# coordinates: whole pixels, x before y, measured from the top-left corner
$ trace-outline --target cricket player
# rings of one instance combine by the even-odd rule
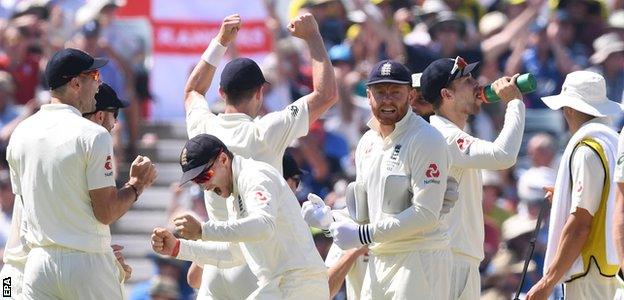
[[[329,227],[335,242],[341,249],[346,250],[368,245],[372,254],[369,259],[368,272],[364,280],[361,299],[409,299],[416,295],[423,299],[449,299],[452,257],[448,247],[447,229],[440,220],[447,180],[449,159],[445,143],[441,135],[423,119],[410,110],[410,100],[414,95],[411,85],[411,75],[408,69],[397,61],[385,60],[374,66],[367,79],[367,94],[374,117],[369,123],[370,130],[361,138],[356,150],[356,183],[365,188],[365,199],[357,204],[367,212],[367,216],[359,215],[357,224],[351,220],[334,221]]]
[[[542,97],[542,101],[551,109],[562,111],[572,135],[561,158],[554,189],[550,219],[548,241],[544,265],[544,275],[529,291],[526,299],[547,299],[555,286],[563,282],[565,299],[613,299],[617,290],[620,285],[615,277],[619,269],[619,261],[613,236],[614,226],[612,220],[616,206],[615,196],[616,187],[611,178],[612,175],[618,183],[622,175],[620,166],[616,168],[616,159],[618,139],[617,133],[609,126],[610,120],[606,117],[622,113],[622,105],[607,99],[605,79],[597,73],[586,71],[576,71],[567,75],[559,95]]]
[[[5,248],[3,257],[4,265],[0,273],[0,279],[11,277],[11,295],[16,298],[21,295],[25,263],[30,249],[26,242],[26,221],[22,214],[22,201],[15,201],[9,238]],[[95,96],[96,102],[96,113],[86,114],[82,115],[99,125],[105,127],[109,132],[113,129],[115,122],[116,111],[112,113],[111,109],[119,109],[125,107],[124,103],[116,97],[118,96],[111,87],[102,82]],[[121,268],[122,278],[124,282],[131,278],[132,267],[126,264],[122,252],[123,246],[117,245],[112,245],[113,252]],[[110,117],[104,110],[109,109]]]
[[[491,85],[507,107],[503,128],[494,142],[478,139],[463,131],[466,126],[468,117],[479,112],[482,101],[480,97],[480,87],[472,72],[478,67],[478,63],[467,64],[460,56],[455,59],[445,58],[436,60],[425,69],[420,79],[422,93],[425,100],[432,104],[435,114],[430,117],[430,122],[444,137],[451,156],[450,175],[459,181],[459,199],[456,205],[445,218],[449,225],[450,243],[453,254],[453,275],[451,288],[453,293],[453,299],[479,299],[481,290],[479,265],[484,256],[483,244],[484,238],[484,224],[482,206],[482,186],[481,169],[505,169],[514,165],[520,148],[524,127],[524,117],[525,111],[521,93],[515,85],[515,78],[503,77]]]
[[[315,246],[307,225],[299,214],[300,208],[298,201],[278,170],[265,163],[235,155],[216,137],[208,134],[200,134],[188,141],[182,151],[180,161],[183,172],[181,183],[192,180],[206,190],[211,191],[224,198],[231,196],[238,200],[235,207],[236,219],[225,221],[209,220],[203,224],[189,216],[182,221],[176,223],[178,231],[193,240],[177,239],[169,232],[161,228],[156,228],[152,236],[152,246],[156,252],[188,260],[194,259],[193,249],[185,246],[198,242],[192,240],[216,241],[240,243],[243,255],[253,273],[258,279],[258,289],[250,295],[248,299],[329,299],[326,270]]]
[[[46,68],[45,76],[51,91],[51,104],[43,105],[41,110],[18,125],[10,140],[7,151],[13,191],[22,203],[22,217],[26,222],[25,240],[30,247],[24,268],[23,297],[29,299],[124,299],[120,268],[110,245],[111,239],[108,225],[123,215],[137,199],[144,189],[152,184],[156,177],[156,171],[149,158],[140,156],[132,163],[128,181],[120,191],[115,186],[112,169],[112,146],[110,134],[102,127],[82,117],[82,113],[93,111],[95,107],[95,95],[100,84],[98,68],[105,64],[106,60],[96,59],[77,49],[64,49],[53,55]],[[98,272],[83,272],[88,265]]]
[[[245,58],[237,58],[226,64],[221,75],[219,92],[225,101],[226,107],[224,114],[215,115],[211,112],[204,96],[212,81],[214,73],[229,45],[234,41],[241,26],[240,16],[236,15],[229,16],[224,19],[217,37],[213,39],[188,79],[185,91],[186,122],[189,138],[204,133],[215,135],[223,141],[233,153],[270,164],[280,172],[282,171],[282,158],[286,149],[294,140],[307,134],[310,126],[337,101],[337,90],[333,70],[315,20],[311,14],[306,14],[292,20],[288,27],[292,35],[305,41],[309,48],[312,65],[313,89],[311,93],[304,96],[282,110],[257,117],[262,104],[264,87],[266,81],[258,65],[252,60]],[[199,295],[221,299],[244,299],[257,288],[256,280],[242,258],[237,264],[227,269],[220,269],[211,265],[204,266],[203,284],[200,289]],[[206,192],[205,201],[209,219],[222,222],[228,220],[227,206],[233,206],[234,199],[225,200],[211,192]],[[235,242],[227,247],[239,247]]]

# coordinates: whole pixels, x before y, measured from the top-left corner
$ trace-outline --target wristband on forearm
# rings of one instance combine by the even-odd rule
[[[368,223],[363,225],[358,226],[358,233],[360,242],[364,245],[367,245],[372,243],[372,235],[371,230]]]
[[[215,67],[215,68],[219,66],[221,60],[226,52],[227,48],[219,43],[216,39],[212,39],[209,45],[200,58],[207,63]]]
[[[173,249],[171,256],[173,257],[177,257],[179,253],[180,249],[180,245],[181,243],[179,239],[176,239],[176,243]]]
[[[140,194],[137,188],[132,184],[128,182],[128,183],[125,184],[126,187],[130,187],[134,192],[135,196],[134,202],[136,202],[137,201]]]

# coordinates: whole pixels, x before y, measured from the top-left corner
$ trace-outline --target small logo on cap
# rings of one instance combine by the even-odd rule
[[[383,64],[380,70],[380,74],[383,76],[388,76],[391,74],[392,68],[392,64],[390,62],[386,62],[388,63]]]
[[[187,150],[185,147],[182,151],[180,158],[180,164],[184,166],[188,164],[187,157]]]

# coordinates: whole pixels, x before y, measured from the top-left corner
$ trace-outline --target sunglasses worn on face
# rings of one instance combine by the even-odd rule
[[[209,181],[214,175],[214,171],[212,170],[211,169],[217,159],[215,159],[212,163],[207,166],[202,173],[193,179],[191,180],[195,183],[199,185]]]

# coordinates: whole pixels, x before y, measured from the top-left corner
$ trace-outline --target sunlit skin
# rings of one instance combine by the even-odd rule
[[[394,128],[395,123],[396,123],[402,119],[410,108],[410,97],[413,96],[411,86],[391,83],[380,83],[369,86],[367,90],[367,95],[371,109],[375,118],[381,125],[382,133],[384,136],[390,133]]]
[[[447,88],[443,89],[449,94],[450,98],[454,100],[454,105],[455,111],[465,115],[475,115],[480,112],[482,101],[480,97],[480,87],[478,82],[473,76],[467,76],[454,80]]]
[[[91,112],[95,110],[96,106],[95,94],[98,92],[99,86],[101,84],[101,80],[99,78],[99,71],[95,70],[90,72],[81,73],[78,77],[80,80],[80,85],[81,91],[79,91],[79,95],[82,95],[80,102],[80,106],[79,110],[83,113],[87,112]],[[98,72],[97,79],[95,79],[94,73]]]
[[[214,164],[207,170],[212,170],[213,174],[211,178],[207,181],[199,184],[204,190],[213,192],[221,197],[225,198],[229,197],[232,193],[233,187],[233,182],[231,164],[231,160],[226,154],[222,152],[218,156]]]
[[[114,116],[114,112],[103,111],[99,111],[91,115],[87,118],[93,122],[105,128],[109,133],[112,131],[116,124],[117,120]]]

